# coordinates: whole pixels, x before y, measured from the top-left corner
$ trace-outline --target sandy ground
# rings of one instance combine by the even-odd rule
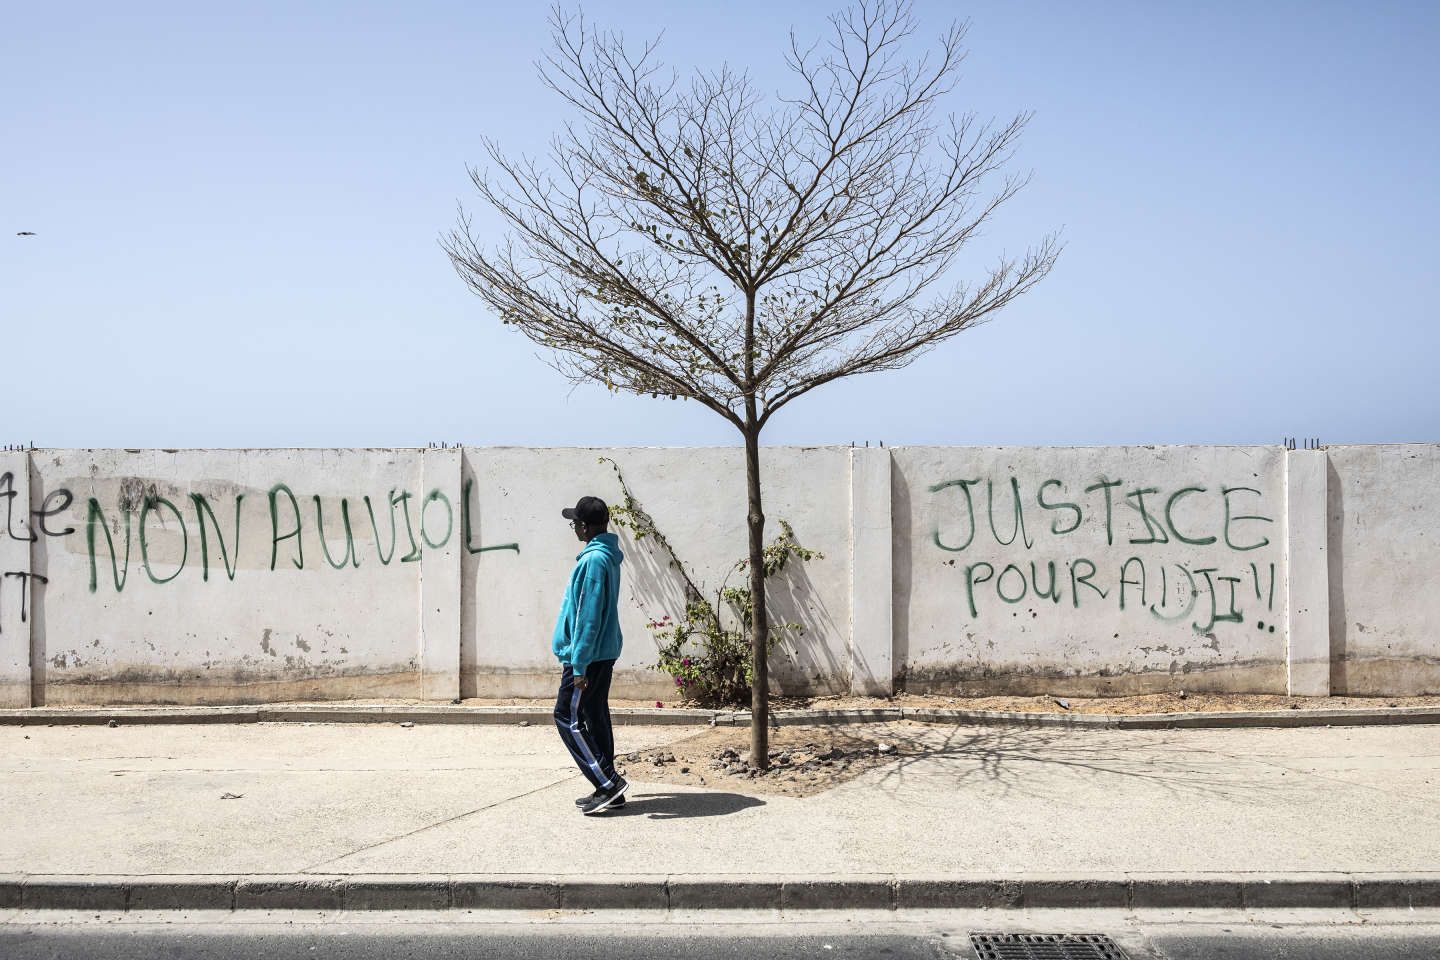
[[[925,707],[969,710],[1127,715],[1180,712],[1221,712],[1293,709],[1320,709],[1440,706],[1440,696],[1408,697],[1294,697],[1275,695],[1189,693],[1184,695],[1167,693],[1108,698],[1030,696],[1024,697],[953,697],[902,694],[891,698],[824,697],[807,699],[796,705],[808,709],[835,709],[872,706]],[[1063,698],[1069,709],[1060,703]]]
[[[918,734],[923,725],[906,722],[887,724],[881,729],[787,726],[771,730],[769,738],[770,769],[762,771],[749,765],[749,728],[712,728],[658,748],[623,754],[616,763],[626,778],[686,786],[798,797],[815,795],[854,778],[867,771],[922,752],[925,747],[909,734],[911,728]]]

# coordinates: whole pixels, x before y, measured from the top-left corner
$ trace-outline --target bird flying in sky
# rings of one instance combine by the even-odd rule
[[[35,236],[36,234],[31,231],[21,231],[16,234],[18,236]]]

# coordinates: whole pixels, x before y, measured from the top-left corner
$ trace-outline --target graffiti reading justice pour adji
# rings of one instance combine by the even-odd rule
[[[1030,487],[1012,475],[1003,479],[951,479],[931,485],[937,517],[930,540],[942,553],[962,555],[945,561],[962,572],[965,604],[972,620],[1026,600],[1068,604],[1073,609],[1098,602],[1117,604],[1119,609],[1144,611],[1160,622],[1189,622],[1197,632],[1208,633],[1219,623],[1244,624],[1246,605],[1269,612],[1275,608],[1276,562],[1255,560],[1253,552],[1270,545],[1269,526],[1275,521],[1261,511],[1262,491],[1248,486],[1189,484],[1168,489],[1101,477],[1075,485],[1052,477]],[[1274,633],[1275,624],[1256,617],[1256,628]],[[1078,548],[1054,556],[1072,538]],[[1195,562],[1199,553],[1216,556],[1214,562]],[[1185,550],[1184,563],[1165,552]]]
[[[352,499],[343,497],[326,502],[319,494],[308,497],[312,510],[301,510],[306,499],[280,481],[266,493],[267,528],[259,539],[269,551],[268,564],[256,564],[257,569],[315,569],[322,558],[325,567],[336,570],[355,569],[371,559],[357,545],[356,531],[367,522],[374,546],[373,560],[383,566],[419,561],[424,551],[446,548],[456,533],[457,518],[463,547],[469,554],[520,549],[518,542],[483,546],[475,544],[471,505],[473,482],[463,483],[459,519],[448,495],[436,488],[421,496],[404,489],[391,489],[384,498],[360,497],[352,518]],[[240,567],[241,545],[255,543],[255,533],[243,529],[245,494],[236,492],[226,504],[197,491],[172,499],[139,482],[126,481],[118,505],[108,510],[93,496],[85,502],[82,525],[89,565],[89,591],[95,593],[105,584],[122,593],[130,581],[133,561],[151,583],[162,585],[177,579],[188,568],[198,566],[201,579],[208,582],[213,571],[233,582]],[[0,534],[33,542],[42,536],[60,538],[81,533],[58,520],[77,500],[69,489],[51,490],[38,509],[28,511],[35,522],[24,524],[28,504],[19,506],[12,473],[0,474],[0,500],[4,500],[5,524]],[[166,530],[172,544],[163,561],[154,553],[155,530]],[[12,572],[3,575],[47,581],[36,573]],[[326,516],[339,517],[339,537]],[[319,552],[311,546],[307,566],[306,547],[318,540]],[[339,539],[343,547],[331,547]]]

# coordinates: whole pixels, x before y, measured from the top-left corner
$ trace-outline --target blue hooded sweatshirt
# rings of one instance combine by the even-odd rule
[[[620,566],[624,558],[615,533],[601,533],[589,540],[577,558],[561,608],[552,639],[552,649],[561,663],[570,665],[575,676],[583,676],[590,663],[618,658],[623,645],[618,618],[618,600],[620,581]]]

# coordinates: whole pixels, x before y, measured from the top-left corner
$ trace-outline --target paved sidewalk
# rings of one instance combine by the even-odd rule
[[[1410,885],[1423,899],[1440,893],[1440,726],[1230,730],[1123,731],[896,725],[866,731],[926,749],[814,797],[800,799],[646,783],[644,769],[631,770],[631,803],[622,811],[586,819],[571,802],[587,789],[550,727],[265,723],[234,725],[0,727],[0,875],[0,906],[17,906],[23,890],[124,876],[155,884],[188,876],[227,884],[234,904],[236,877],[260,890],[264,879],[296,887],[296,875],[379,884],[439,876],[530,879],[573,906],[592,882],[630,883],[637,906],[658,888],[672,907],[685,879],[748,884],[744,906],[773,894],[789,906],[839,906],[920,891],[920,880],[978,883],[1001,901],[1048,889],[1051,897],[1117,897],[1132,904],[1146,883],[1208,883],[1219,907],[1251,902],[1275,881],[1303,906],[1363,895],[1362,882]],[[659,747],[695,734],[693,728],[629,726],[618,729],[621,752]],[[448,880],[445,906],[459,903],[462,886]],[[690,887],[701,900],[716,888]]]

